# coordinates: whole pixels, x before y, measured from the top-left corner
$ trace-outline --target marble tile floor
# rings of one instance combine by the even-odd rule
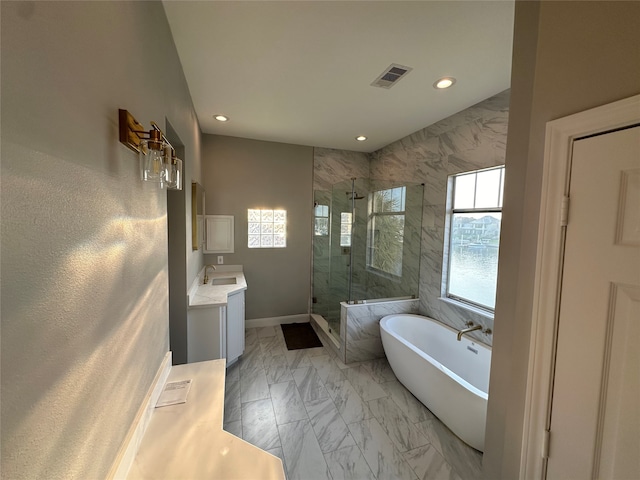
[[[224,429],[282,459],[288,480],[352,479],[427,480],[443,479],[464,480],[481,478],[482,455],[461,441],[399,383],[385,359],[345,365],[324,347],[301,350],[287,351],[281,329],[277,326],[246,329],[246,350],[240,360],[227,369],[225,396]]]

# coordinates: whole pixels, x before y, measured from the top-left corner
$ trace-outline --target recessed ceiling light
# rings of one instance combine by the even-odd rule
[[[367,140],[367,137],[362,135],[356,137],[356,140],[361,142]]]
[[[227,116],[223,115],[215,115],[214,118],[219,121],[221,122],[225,122],[229,120],[229,118]]]
[[[445,89],[451,87],[456,81],[456,79],[452,77],[445,77],[438,80],[433,84],[434,88],[441,89]]]

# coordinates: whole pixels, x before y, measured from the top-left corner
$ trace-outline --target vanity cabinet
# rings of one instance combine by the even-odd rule
[[[228,295],[228,302],[226,310],[227,321],[226,324],[226,337],[227,341],[226,350],[228,364],[235,360],[244,352],[245,344],[245,297],[244,290]]]
[[[245,329],[245,314],[244,289],[228,295],[228,305],[192,308],[188,312],[188,350],[187,354],[189,363],[225,358],[227,359],[227,365],[234,363],[244,351]]]

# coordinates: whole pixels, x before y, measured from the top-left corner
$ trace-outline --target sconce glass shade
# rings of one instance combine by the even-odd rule
[[[170,161],[166,165],[166,187],[169,189],[182,190],[183,161],[174,156],[169,155]]]
[[[143,139],[140,143],[140,151],[139,155],[142,180],[160,184],[161,187],[165,180],[165,156],[166,144],[160,139],[152,139],[147,140]]]

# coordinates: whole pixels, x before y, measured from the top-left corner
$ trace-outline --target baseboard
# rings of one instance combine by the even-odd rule
[[[126,479],[148,426],[157,401],[165,385],[171,369],[172,363],[172,356],[171,351],[166,353],[146,396],[139,409],[135,419],[130,428],[107,478],[110,479]]]
[[[297,314],[299,315],[294,315],[253,319],[245,321],[245,328],[254,328],[259,327],[274,326],[283,324],[294,323],[308,323],[310,320],[310,314]]]

